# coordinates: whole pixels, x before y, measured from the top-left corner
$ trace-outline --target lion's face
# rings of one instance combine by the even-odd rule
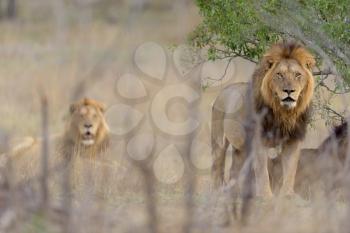
[[[295,60],[289,59],[281,61],[276,67],[272,70],[271,75],[270,87],[273,94],[276,99],[282,107],[288,109],[292,109],[296,107],[302,92],[305,88],[307,86],[309,77],[304,70]]]
[[[75,133],[75,137],[77,137],[82,145],[86,146],[90,146],[95,144],[99,139],[99,134],[101,130],[105,130],[106,126],[103,113],[104,112],[104,108],[101,103],[88,99],[84,99],[83,101],[73,104],[72,104],[70,109],[71,115],[70,127]]]
[[[303,113],[309,106],[313,94],[314,80],[312,73],[312,69],[315,63],[314,57],[303,47],[297,44],[280,44],[273,45],[267,52],[262,60],[261,65],[264,74],[262,78],[257,80],[262,80],[257,84],[259,87],[259,91],[265,104],[281,114],[293,112],[297,115]]]

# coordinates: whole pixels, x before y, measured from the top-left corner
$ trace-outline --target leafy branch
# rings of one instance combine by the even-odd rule
[[[189,39],[194,47],[208,50],[207,59],[212,60],[240,57],[254,63],[258,61],[269,46],[274,43],[281,40],[295,40],[299,41],[309,48],[315,55],[319,69],[312,74],[317,78],[316,88],[326,90],[332,95],[328,98],[332,98],[333,94],[340,95],[350,92],[350,5],[347,0],[316,0],[300,1],[278,0],[217,0],[213,1],[203,0],[195,0],[203,18],[202,23],[194,30]],[[315,97],[315,101],[325,101],[326,103],[319,103],[320,111],[329,115],[343,119],[343,114],[335,111],[330,106],[330,101]],[[334,81],[336,87],[331,87],[328,81]],[[228,65],[223,74],[227,73]]]

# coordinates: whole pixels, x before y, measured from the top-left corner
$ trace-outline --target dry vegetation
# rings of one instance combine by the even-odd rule
[[[326,192],[321,183],[317,188],[316,195],[308,200],[297,199],[289,200],[275,198],[271,204],[254,199],[246,226],[242,225],[234,216],[233,206],[237,206],[238,220],[241,201],[236,199],[233,205],[231,185],[217,193],[210,192],[210,169],[206,166],[207,161],[201,162],[202,169],[195,169],[189,158],[191,137],[165,139],[159,134],[160,147],[153,150],[153,154],[144,161],[134,161],[127,156],[127,142],[133,135],[116,139],[111,152],[114,156],[113,161],[76,159],[73,166],[65,169],[54,167],[47,170],[45,156],[49,156],[49,164],[55,153],[49,140],[45,147],[39,147],[21,162],[26,165],[16,170],[16,160],[3,157],[0,181],[0,232],[160,232],[348,232],[346,195],[341,195],[337,192]],[[18,18],[10,21],[3,19],[0,23],[0,84],[1,152],[8,151],[12,140],[29,136],[42,136],[60,133],[67,113],[69,103],[83,96],[88,96],[104,102],[109,106],[122,102],[115,93],[116,78],[135,69],[132,63],[133,52],[138,45],[146,41],[155,41],[166,46],[183,43],[189,33],[200,19],[193,3],[186,1],[144,1],[145,5],[133,5],[128,1],[94,0],[88,1],[38,0],[32,1],[18,0]],[[169,185],[159,182],[152,169],[158,154],[170,142],[175,142],[184,158],[184,176],[179,181]],[[210,103],[217,94],[216,90],[204,93],[198,109],[202,118],[208,121]],[[237,59],[236,81],[250,75],[254,67],[250,63]],[[209,127],[205,122],[199,134],[204,143],[209,143]],[[322,137],[308,139],[315,146],[327,135],[324,129],[315,132],[323,132]],[[205,160],[210,151],[198,150]],[[146,111],[148,107],[141,104],[140,110]],[[177,111],[170,108],[170,112],[177,117]],[[164,164],[164,170],[171,169]]]

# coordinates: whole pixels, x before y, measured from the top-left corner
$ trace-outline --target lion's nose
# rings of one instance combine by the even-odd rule
[[[84,127],[88,129],[92,127],[92,124],[84,124]]]
[[[293,89],[284,89],[283,91],[287,93],[289,95],[294,92],[296,91]]]

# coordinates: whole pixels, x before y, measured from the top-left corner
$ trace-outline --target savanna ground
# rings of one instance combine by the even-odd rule
[[[257,222],[243,227],[231,219],[231,225],[227,226],[226,211],[228,194],[214,194],[210,192],[210,105],[220,89],[228,83],[248,80],[255,65],[237,58],[229,65],[228,73],[224,73],[227,61],[205,63],[198,72],[192,59],[188,64],[181,58],[186,55],[186,49],[176,49],[178,45],[185,43],[188,35],[201,20],[195,5],[189,1],[142,1],[144,5],[134,1],[46,1],[42,0],[28,1],[20,0],[18,4],[18,15],[16,20],[0,20],[0,125],[4,133],[16,138],[41,135],[41,115],[40,94],[47,95],[49,111],[49,129],[51,134],[61,132],[69,104],[75,99],[86,96],[100,100],[108,105],[107,118],[113,132],[123,131],[133,120],[141,119],[142,123],[134,125],[135,129],[117,139],[114,148],[117,162],[108,164],[102,163],[92,167],[77,164],[73,172],[71,195],[67,195],[72,202],[69,220],[61,216],[60,202],[64,199],[57,180],[50,181],[50,205],[54,211],[48,213],[36,210],[35,203],[41,201],[37,184],[28,184],[30,191],[4,201],[0,221],[1,232],[176,232],[188,231],[202,232],[334,232],[346,229],[346,206],[342,200],[337,200],[332,196],[325,196],[321,187],[319,196],[305,202],[278,200],[272,206],[257,202],[252,218]],[[189,111],[185,101],[175,101],[163,109],[171,121],[179,123],[194,113],[200,120],[200,125],[194,134],[184,137],[167,137],[157,123],[163,120],[152,115],[153,111],[150,105],[156,103],[157,96],[166,86],[181,83],[192,85],[190,79],[201,78],[204,88],[194,89],[199,96],[193,111]],[[303,147],[315,147],[329,134],[324,122],[316,116],[313,126]],[[123,98],[129,94],[138,96],[143,90],[138,82],[119,84],[131,89],[120,94],[118,80],[127,74],[131,74],[140,79],[146,89],[147,97],[141,95],[140,99]],[[144,115],[138,119],[137,113],[128,124],[122,119],[135,113],[119,113],[118,104],[126,104]],[[128,151],[128,144],[135,136],[141,136],[135,142],[145,139],[139,150],[132,143]],[[137,48],[150,41],[156,42],[140,49],[141,57],[155,61],[137,60]],[[143,164],[139,166],[129,161],[133,150]],[[341,101],[335,98],[333,106],[340,111],[344,109]],[[200,143],[190,147],[188,141],[194,138]],[[214,79],[218,79],[225,75],[224,81],[209,83]],[[39,163],[38,159],[29,159],[28,163]],[[187,72],[185,81],[179,81],[183,76]],[[142,173],[144,165],[150,169]],[[145,188],[150,183],[154,190]],[[166,52],[159,51],[158,44]],[[14,173],[26,173],[15,169]],[[154,74],[158,80],[150,79]]]

